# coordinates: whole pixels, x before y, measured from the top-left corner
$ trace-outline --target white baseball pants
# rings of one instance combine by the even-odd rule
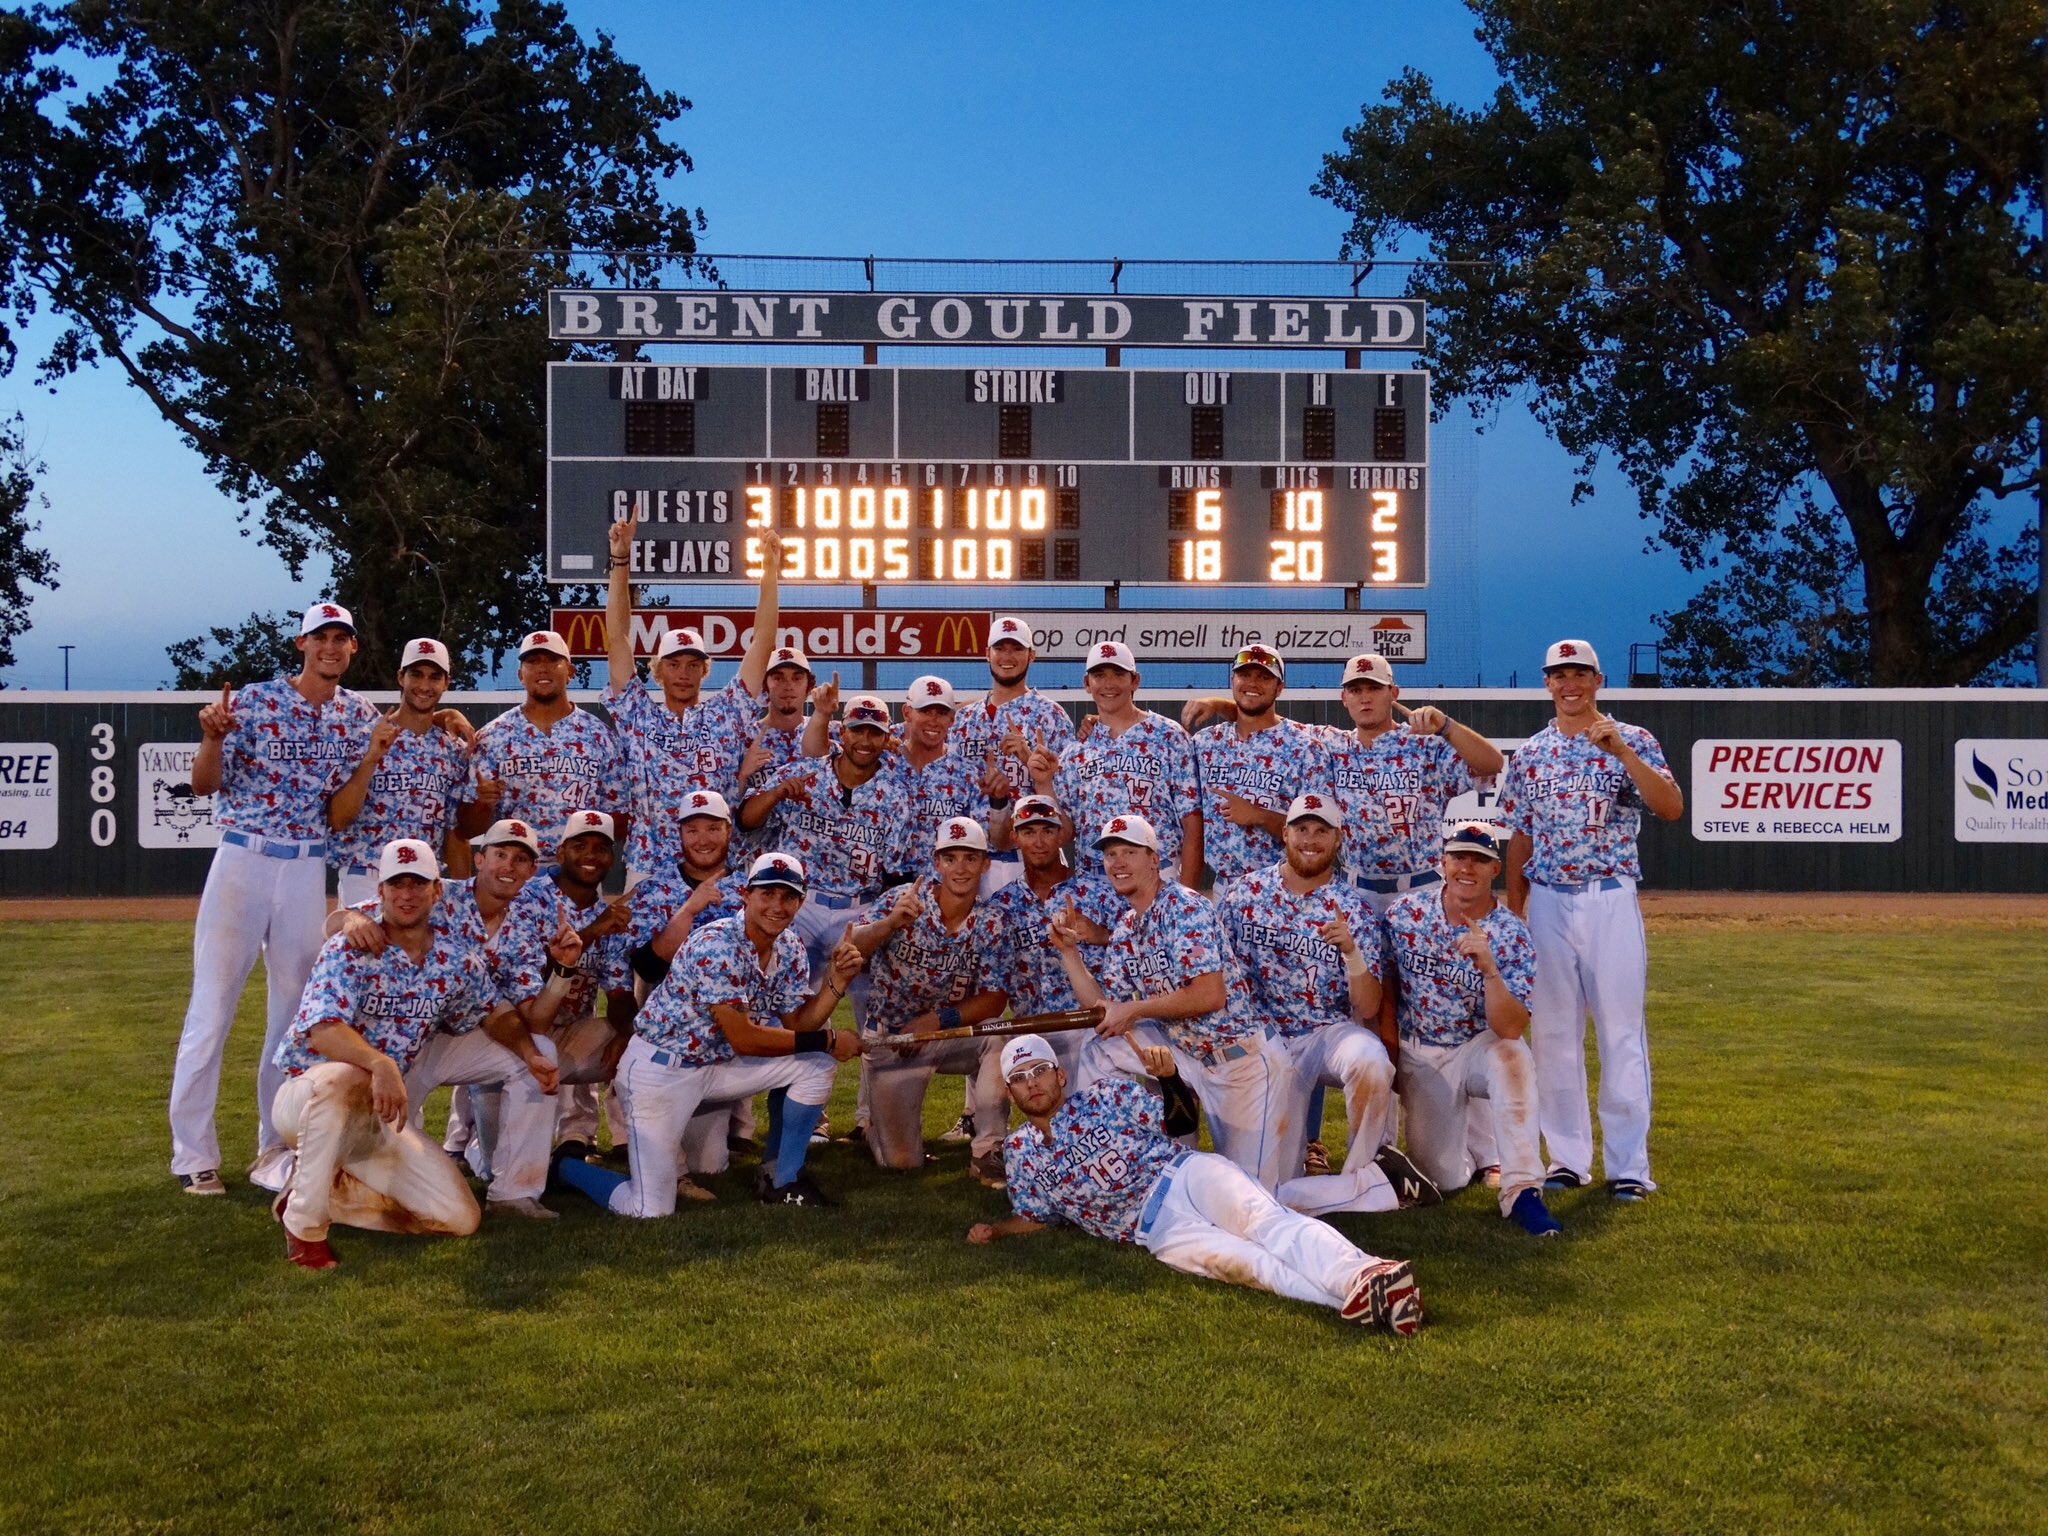
[[[395,1129],[378,1119],[371,1106],[370,1077],[361,1067],[326,1061],[285,1082],[274,1100],[274,1111],[282,1145],[296,1149],[297,1159],[283,1220],[292,1235],[311,1242],[326,1238],[330,1222],[391,1232],[466,1235],[476,1230],[482,1214],[459,1169],[430,1139],[410,1125]]]
[[[1289,1122],[1302,1128],[1300,1155],[1292,1154],[1286,1177],[1291,1178],[1301,1173],[1307,1138],[1309,1104],[1318,1085],[1340,1086],[1344,1093],[1348,1128],[1347,1163],[1368,1162],[1385,1142],[1394,1123],[1394,1067],[1378,1034],[1355,1023],[1330,1024],[1295,1037],[1272,1036],[1272,1047],[1286,1056],[1291,1070]]]
[[[837,1063],[827,1053],[815,1052],[792,1056],[742,1057],[712,1066],[679,1065],[638,1035],[627,1046],[616,1077],[626,1112],[631,1177],[612,1191],[608,1206],[616,1214],[650,1218],[671,1215],[675,1209],[683,1139],[690,1120],[700,1106],[730,1104],[768,1090],[787,1088],[792,1103],[822,1106],[829,1101]]]
[[[498,1112],[489,1138],[482,1143],[489,1154],[490,1200],[537,1198],[544,1192],[557,1105],[555,1097],[544,1093],[523,1060],[480,1028],[459,1034],[434,1033],[404,1078],[413,1129],[421,1127],[423,1102],[438,1086],[451,1085],[493,1088]]]
[[[1591,1011],[1601,1071],[1599,1110],[1606,1178],[1638,1181],[1652,1187],[1647,1143],[1651,1116],[1651,1082],[1646,1023],[1647,947],[1634,881],[1622,879],[1615,888],[1565,892],[1532,883],[1528,903],[1528,923],[1537,958],[1528,1037],[1535,1057],[1539,1122],[1551,1169],[1592,1176],[1593,1150],[1585,1043],[1585,1016]]]
[[[272,1122],[272,1100],[285,1078],[272,1059],[292,1020],[323,938],[326,868],[317,851],[296,859],[275,859],[230,843],[217,847],[206,879],[194,931],[193,987],[178,1045],[169,1104],[173,1174],[194,1174],[222,1166],[215,1117],[223,1057],[239,998],[260,953],[265,963],[267,1003],[265,1038],[257,1070],[258,1158],[284,1145]]]
[[[1473,1103],[1482,1100],[1490,1112],[1493,1145],[1500,1159],[1499,1205],[1504,1215],[1522,1190],[1541,1187],[1544,1175],[1539,1153],[1536,1099],[1536,1064],[1525,1039],[1506,1040],[1488,1030],[1455,1047],[1404,1043],[1397,1082],[1407,1112],[1408,1150],[1419,1169],[1447,1195],[1470,1184],[1476,1168],[1468,1144],[1468,1111]]]
[[[1155,1185],[1137,1239],[1155,1258],[1183,1272],[1233,1283],[1332,1308],[1342,1308],[1362,1270],[1381,1261],[1355,1246],[1329,1225],[1286,1208],[1232,1161],[1215,1154],[1191,1153],[1161,1177],[1164,1193]]]
[[[1112,1038],[1090,1033],[1080,1052],[1074,1076],[1076,1092],[1113,1073],[1150,1080],[1132,1042],[1170,1047],[1177,1070],[1199,1097],[1216,1152],[1239,1166],[1269,1192],[1300,1167],[1306,1136],[1292,1090],[1292,1072],[1285,1055],[1255,1035],[1230,1059],[1211,1065],[1175,1047],[1162,1030],[1149,1023],[1137,1026],[1129,1036]]]
[[[338,870],[336,875],[337,905],[343,907],[359,905],[377,897],[379,884],[375,870],[358,873],[351,873],[345,870]]]
[[[869,1094],[868,1140],[879,1167],[915,1170],[923,1166],[923,1107],[929,1085],[935,1074],[960,1075],[972,1088],[975,1131],[971,1151],[978,1157],[997,1151],[1008,1132],[1008,1096],[999,1071],[1002,1038],[952,1040],[925,1044],[913,1055],[903,1056],[878,1037],[864,1043],[862,1060],[866,1069]]]

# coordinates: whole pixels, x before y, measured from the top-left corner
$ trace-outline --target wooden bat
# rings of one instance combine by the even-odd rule
[[[883,1044],[918,1043],[970,1038],[1006,1037],[1015,1035],[1091,1028],[1102,1023],[1104,1009],[1098,1006],[987,1021],[928,1032],[885,1036]]]

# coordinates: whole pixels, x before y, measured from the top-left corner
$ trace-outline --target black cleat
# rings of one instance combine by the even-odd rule
[[[1374,1158],[1375,1164],[1385,1174],[1396,1193],[1400,1208],[1438,1205],[1443,1200],[1438,1186],[1421,1172],[1406,1155],[1393,1146],[1389,1145],[1382,1148]]]
[[[766,1172],[756,1177],[755,1196],[760,1203],[771,1205],[823,1208],[836,1206],[839,1202],[826,1196],[816,1185],[807,1169],[802,1169],[787,1185],[775,1186]]]
[[[1549,1172],[1544,1181],[1544,1190],[1549,1191],[1559,1191],[1577,1189],[1585,1186],[1588,1181],[1585,1177],[1569,1169],[1559,1168]]]

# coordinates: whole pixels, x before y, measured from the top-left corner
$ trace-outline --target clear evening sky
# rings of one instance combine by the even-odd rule
[[[919,256],[1334,259],[1345,219],[1307,189],[1363,105],[1405,66],[1422,70],[1452,99],[1477,104],[1497,81],[1455,0],[1330,4],[911,5],[667,5],[638,0],[570,0],[570,14],[585,33],[606,30],[655,83],[695,103],[673,132],[696,161],[676,196],[707,213],[709,252]],[[169,678],[166,644],[259,608],[300,607],[322,594],[323,567],[298,582],[241,525],[190,449],[111,368],[71,378],[52,395],[31,386],[32,360],[55,329],[45,323],[22,335],[22,365],[0,385],[0,408],[23,411],[32,448],[47,464],[42,540],[60,561],[61,590],[37,596],[9,686],[54,689],[62,677],[59,644],[73,643],[72,688],[151,689]],[[1696,584],[1668,553],[1644,553],[1645,522],[1625,481],[1607,472],[1590,502],[1570,506],[1571,462],[1519,409],[1505,410],[1479,436],[1459,410],[1435,428],[1435,589],[1398,595],[1396,606],[1425,606],[1446,640],[1404,683],[1532,683],[1546,641],[1568,633],[1593,639],[1618,684],[1630,642],[1657,638],[1651,614],[1680,603]]]

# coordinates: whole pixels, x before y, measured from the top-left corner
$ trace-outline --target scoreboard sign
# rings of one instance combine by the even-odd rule
[[[701,365],[631,361],[551,363],[549,375],[549,580],[572,584],[602,577],[609,524],[635,521],[632,572],[638,582],[754,581],[761,573],[760,529],[782,534],[784,581],[837,583],[1166,581],[1191,585],[1340,583],[1399,589],[1427,585],[1429,375],[1422,371]],[[1228,331],[1241,300],[1132,300],[1121,304],[1223,305],[1214,325]],[[612,323],[592,339],[691,339],[672,330],[624,334]],[[1315,331],[1277,345],[1358,347]],[[1346,306],[1316,301],[1329,328],[1344,331]],[[1401,303],[1387,325],[1421,321]],[[554,295],[558,335],[566,296]]]

